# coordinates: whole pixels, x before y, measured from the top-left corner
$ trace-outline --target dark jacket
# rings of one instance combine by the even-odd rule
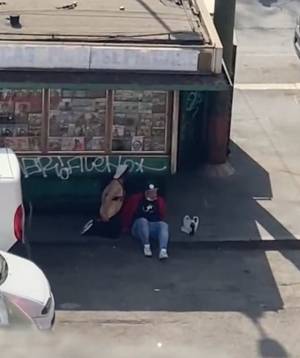
[[[129,232],[133,223],[134,218],[138,208],[144,199],[144,193],[139,193],[131,196],[126,200],[121,213],[122,223],[122,227],[124,232]],[[161,197],[159,195],[156,201],[158,209],[160,219],[162,222],[165,218],[166,214],[166,207],[165,200]]]

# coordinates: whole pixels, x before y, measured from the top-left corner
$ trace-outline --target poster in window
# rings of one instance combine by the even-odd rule
[[[1,124],[0,127],[0,135],[4,137],[11,137],[15,135],[16,130],[15,125],[11,124]]]
[[[28,138],[29,144],[29,150],[32,151],[38,151],[40,150],[41,142],[41,141],[40,137],[30,137]]]
[[[61,146],[61,151],[75,151],[102,150],[103,146],[103,141],[98,138],[103,138],[105,135],[106,91],[96,91],[82,90],[74,91],[62,90],[58,91],[50,90],[50,101],[51,115],[49,129],[50,136],[57,137],[62,137]]]
[[[139,136],[146,137],[151,137],[151,127],[144,125],[139,127],[138,127],[137,131],[137,135]]]
[[[144,138],[143,145],[144,143],[144,151],[151,151],[151,148],[152,142],[151,138]]]
[[[29,121],[36,124],[40,124],[42,120],[42,114],[40,113],[29,113],[28,118]]]
[[[156,151],[165,151],[166,148],[165,139],[160,137],[157,137],[153,139],[151,145],[151,150]]]
[[[73,98],[72,101],[72,109],[81,112],[82,110],[92,112],[94,109],[94,100],[89,98]]]
[[[28,102],[16,102],[15,105],[15,115],[17,120],[20,121],[27,121],[28,117],[28,113],[30,112],[30,103]]]
[[[62,99],[59,105],[59,110],[64,111],[71,111],[72,109],[71,103],[71,99],[67,98],[68,99]]]
[[[125,133],[125,126],[123,125],[113,125],[113,137],[116,138],[120,138],[124,137]]]
[[[28,122],[29,126],[33,129],[36,128],[40,129],[42,120],[42,114],[40,113],[29,113],[28,118]]]
[[[29,142],[28,137],[16,137],[14,138],[15,144],[15,150],[20,151],[24,151],[29,150]]]
[[[97,151],[103,151],[105,149],[104,144],[104,138],[102,137],[94,137],[87,141],[86,144],[86,150]]]
[[[11,147],[15,150],[20,152],[25,151],[40,151],[40,141],[42,125],[42,90],[29,90],[25,89],[17,90],[4,90],[6,89],[0,91],[0,136],[4,138],[5,145]]]
[[[122,125],[125,127],[124,134],[124,138],[117,136],[117,133],[113,133],[113,149],[118,148],[127,147],[124,142],[130,140],[130,150],[134,152],[147,151],[164,151],[165,149],[167,114],[167,92],[161,91],[145,91],[115,90],[113,99],[114,131],[117,125]],[[125,145],[118,144],[117,139]]]
[[[11,113],[15,110],[13,108],[13,104],[10,100],[10,102],[0,102],[0,112],[4,114]]]
[[[61,151],[61,149],[62,143],[61,145],[62,138],[58,137],[50,137],[48,141],[48,150],[51,151]]]
[[[28,124],[26,124],[18,123],[20,124],[16,124],[15,129],[14,135],[18,137],[27,136],[28,136],[29,132],[28,134]]]
[[[142,136],[133,136],[132,139],[131,146],[131,150],[133,151],[140,152],[138,151],[143,151],[143,143],[144,137]]]
[[[15,105],[15,113],[18,114],[26,114],[30,112],[30,102],[16,102]]]
[[[105,113],[106,109],[106,98],[102,99],[98,99],[94,100],[93,104],[93,108],[95,112]]]
[[[61,146],[61,150],[64,151],[84,151],[85,149],[84,141],[84,137],[63,137],[62,139]]]
[[[153,137],[164,138],[165,132],[165,128],[163,127],[152,127],[152,131],[151,132]]]
[[[132,143],[131,138],[126,138],[124,139],[113,139],[112,144],[112,149],[115,151],[131,151],[132,149]]]
[[[16,150],[16,144],[15,137],[5,137],[4,140],[4,146],[8,148],[10,148]]]
[[[149,103],[141,102],[139,103],[138,104],[138,112],[140,113],[147,114],[151,114],[152,112],[152,103]]]

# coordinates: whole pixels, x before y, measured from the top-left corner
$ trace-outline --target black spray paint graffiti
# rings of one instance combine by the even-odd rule
[[[108,156],[89,157],[85,156],[68,157],[54,156],[49,157],[26,157],[20,158],[20,164],[22,172],[25,178],[35,175],[41,175],[44,179],[54,175],[63,180],[68,180],[73,175],[77,173],[81,174],[98,173],[113,173],[119,164],[127,164],[131,173],[158,172],[163,172],[167,170],[167,166],[161,163],[161,166],[154,166],[153,162],[147,160],[147,158],[124,158],[121,156],[112,158]]]

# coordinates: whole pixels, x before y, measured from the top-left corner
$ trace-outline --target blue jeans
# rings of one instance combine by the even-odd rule
[[[139,218],[134,221],[132,228],[132,235],[138,239],[143,245],[150,244],[150,238],[154,239],[159,241],[159,245],[160,249],[167,249],[169,237],[168,223],[162,221],[156,222],[150,222],[144,218]]]

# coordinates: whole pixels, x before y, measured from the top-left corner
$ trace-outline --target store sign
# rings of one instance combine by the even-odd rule
[[[141,70],[166,71],[197,71],[198,67],[198,63],[199,51],[197,50],[184,49],[148,48],[149,47],[141,48],[128,48],[124,47],[114,48],[102,48],[92,47],[91,65],[91,69]]]
[[[134,70],[157,71],[197,71],[198,67],[200,51],[195,49],[172,48],[150,47],[116,47],[108,46],[68,45],[34,44],[0,44],[0,65],[2,69],[66,69],[89,70]]]

